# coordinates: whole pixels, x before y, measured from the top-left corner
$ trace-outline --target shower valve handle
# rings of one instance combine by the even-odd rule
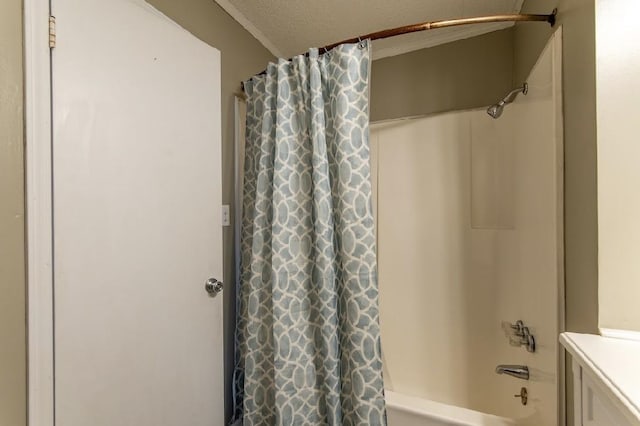
[[[524,324],[522,320],[517,320],[514,324],[508,323],[510,322],[504,321],[502,323],[502,328],[508,333],[512,333],[516,335],[521,335],[524,327]]]
[[[509,344],[512,346],[525,346],[528,352],[535,352],[536,346],[535,338],[531,333],[528,327],[525,326],[522,320],[517,320],[514,324],[504,321],[502,323],[502,327],[509,340]]]

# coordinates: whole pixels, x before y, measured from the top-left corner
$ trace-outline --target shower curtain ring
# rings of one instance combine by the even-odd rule
[[[358,37],[358,46],[361,50],[362,49],[365,47],[365,43],[362,41],[361,37]]]

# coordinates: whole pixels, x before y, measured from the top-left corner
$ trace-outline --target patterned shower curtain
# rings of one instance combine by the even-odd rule
[[[246,144],[241,251],[241,268],[236,339],[235,416],[246,425],[386,425],[380,344],[375,242],[369,157],[369,99],[370,44],[365,42],[342,45],[321,56],[316,48],[291,60],[270,64],[265,75],[256,76],[245,83],[247,102]]]

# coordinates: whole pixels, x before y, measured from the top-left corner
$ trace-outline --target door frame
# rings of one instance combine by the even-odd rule
[[[51,9],[50,0],[24,0],[24,26],[25,142],[26,220],[27,331],[27,407],[28,426],[53,426],[55,421],[54,412],[54,340],[53,267],[53,208],[52,179],[51,62],[52,53],[49,44],[49,20]]]

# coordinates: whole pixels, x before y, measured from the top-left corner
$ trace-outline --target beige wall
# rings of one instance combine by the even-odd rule
[[[2,0],[0,4],[0,425],[20,426],[26,424],[26,364],[24,229],[23,130],[22,24],[22,0]]]
[[[529,0],[523,7],[524,13],[549,13],[553,8],[558,7],[558,22],[563,28],[563,58],[565,174],[565,221],[566,327],[568,331],[598,333],[598,264],[597,209],[596,139],[595,58],[595,25],[594,0]],[[526,76],[537,59],[553,29],[548,26],[529,23],[516,24],[515,35],[515,46],[514,81],[520,81]]]
[[[234,92],[240,92],[240,82],[263,70],[273,57],[259,42],[212,0],[146,0],[151,4],[186,29],[205,42],[220,50],[222,65],[222,153],[223,203],[231,206],[231,217],[233,220],[234,189]],[[226,324],[233,324],[235,320],[235,277],[233,249],[233,224],[224,230],[224,279],[225,285],[224,300],[225,318]],[[225,339],[226,393],[230,396],[231,375],[233,364],[233,329],[225,326]],[[227,397],[227,404],[231,401]]]
[[[640,234],[640,199],[638,195],[640,145],[638,141],[637,121],[639,111],[637,95],[640,91],[640,83],[637,78],[640,73],[640,47],[637,42],[640,37],[640,29],[634,21],[628,18],[640,12],[640,4],[626,0],[597,0],[597,35],[597,117],[598,139],[598,214],[599,236],[599,323],[602,328],[640,331],[640,311],[637,304],[640,299],[640,265],[638,261]]]
[[[371,80],[371,121],[377,121],[395,118],[425,115],[434,113],[473,108],[493,104],[511,89],[513,70],[513,29],[508,29],[405,54],[373,61]]]

